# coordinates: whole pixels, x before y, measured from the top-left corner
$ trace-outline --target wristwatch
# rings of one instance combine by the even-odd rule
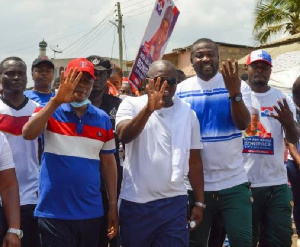
[[[195,201],[197,202],[194,202],[194,204],[195,206],[200,207],[204,209],[206,208],[206,204],[199,202]]]
[[[11,233],[17,235],[20,240],[23,236],[23,231],[19,229],[13,228],[9,228],[7,232],[7,233]]]
[[[238,102],[242,100],[242,93],[239,93],[231,97],[229,97],[230,100],[234,102]]]

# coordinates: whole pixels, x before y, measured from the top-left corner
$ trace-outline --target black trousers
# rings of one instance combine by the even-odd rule
[[[20,211],[21,219],[21,229],[23,232],[23,237],[21,241],[21,243],[22,247],[38,247],[40,246],[39,241],[38,224],[37,220],[33,215],[34,210],[36,206],[35,204],[30,204],[28,205],[24,205],[20,207],[21,213]],[[3,239],[5,236],[8,229],[4,213],[4,211],[3,207],[0,207],[0,242],[2,247],[2,245]]]
[[[99,239],[99,230],[101,225],[104,224],[104,217],[91,219],[81,220],[63,220],[48,218],[38,218],[38,225],[40,233],[40,238],[42,247],[97,247]]]

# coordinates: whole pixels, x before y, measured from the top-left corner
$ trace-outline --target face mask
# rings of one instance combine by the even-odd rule
[[[92,102],[87,98],[88,99],[83,100],[85,101],[79,102],[74,101],[70,103],[73,107],[78,108],[90,103]]]

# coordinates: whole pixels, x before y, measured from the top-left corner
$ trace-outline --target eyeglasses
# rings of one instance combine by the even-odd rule
[[[177,84],[177,80],[175,78],[171,77],[157,77],[159,76],[155,77],[154,78],[153,77],[155,84],[158,79],[159,78],[160,78],[160,82],[163,83],[164,81],[168,81],[166,82],[170,85],[175,85]]]
[[[249,65],[252,69],[256,70],[261,69],[263,71],[268,71],[271,67],[270,65],[264,64],[251,64]]]

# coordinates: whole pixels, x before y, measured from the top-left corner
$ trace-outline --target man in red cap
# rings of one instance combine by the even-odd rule
[[[260,246],[292,246],[291,237],[293,233],[291,226],[291,205],[292,197],[290,189],[287,185],[287,174],[286,167],[284,163],[284,149],[285,151],[284,139],[290,143],[295,143],[299,140],[295,122],[296,120],[295,107],[290,97],[286,97],[282,92],[268,85],[272,69],[272,63],[270,54],[263,50],[257,50],[250,53],[246,64],[246,68],[249,78],[248,82],[252,91],[251,95],[252,101],[252,115],[256,115],[257,120],[260,125],[256,126],[258,134],[255,136],[245,136],[243,142],[243,152],[245,165],[253,196],[253,209],[252,213],[253,235],[253,246],[256,246],[259,240],[262,221],[266,231],[263,238],[264,243],[260,242]]]
[[[93,64],[84,58],[71,60],[65,74],[61,73],[61,82],[57,93],[44,108],[39,111],[23,128],[23,135],[25,139],[33,139],[44,132],[45,144],[41,165],[41,170],[39,190],[39,201],[34,214],[38,217],[42,247],[48,247],[53,246],[57,247],[74,246],[87,247],[85,246],[96,247],[98,243],[100,224],[104,224],[103,207],[99,188],[101,183],[100,174],[106,187],[109,203],[108,226],[108,235],[110,239],[116,236],[118,229],[116,179],[116,164],[114,156],[115,144],[111,122],[107,114],[103,111],[91,105],[89,99],[95,78]]]

